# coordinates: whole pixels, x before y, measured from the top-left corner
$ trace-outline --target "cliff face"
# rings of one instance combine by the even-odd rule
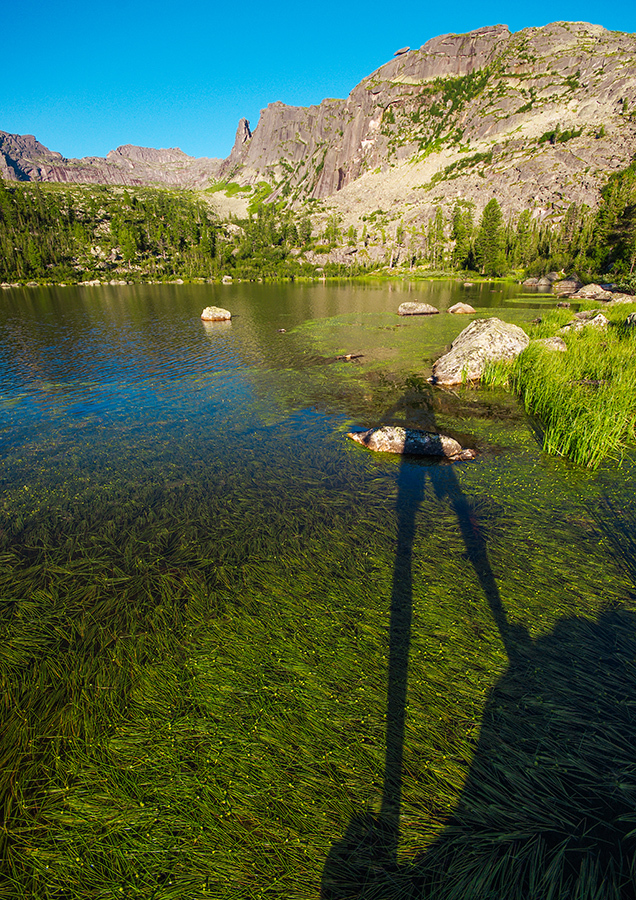
[[[599,186],[608,173],[627,164],[636,152],[636,36],[584,23],[557,23],[541,28],[529,28],[512,35],[504,25],[432,39],[418,50],[401,53],[356,86],[346,100],[326,100],[318,106],[297,108],[274,102],[263,111],[253,135],[238,141],[220,173],[245,184],[264,179],[277,184],[276,196],[326,199],[349,220],[357,203],[368,209],[397,207],[405,218],[425,217],[435,205],[459,198],[472,199],[479,209],[495,194],[510,213],[532,205],[544,213],[572,201],[596,205]]]
[[[0,132],[0,176],[8,180],[134,185],[155,184],[186,187],[206,187],[217,174],[222,161],[213,159],[198,159],[188,156],[178,149],[153,149],[126,145],[109,152],[106,158],[90,157],[79,159],[65,159],[62,155],[47,148],[30,135],[16,135]]]
[[[381,213],[385,227],[394,219],[416,227],[431,216],[437,205],[452,206],[457,199],[473,201],[478,212],[496,195],[507,215],[531,207],[537,216],[558,216],[571,201],[596,206],[600,187],[609,173],[628,164],[636,151],[636,35],[608,31],[597,25],[561,22],[512,34],[501,24],[464,34],[436,37],[417,50],[404,50],[357,85],[346,99],[327,99],[318,105],[300,109],[276,101],[263,110],[253,134],[246,119],[240,120],[232,152],[225,161],[189,158],[179,150],[154,150],[124,145],[102,159],[65,160],[28,136],[0,134],[0,176],[13,179],[134,184],[154,183],[205,188],[211,179],[233,180],[245,185],[266,181],[275,188],[270,199],[284,198],[296,205],[311,199],[323,201],[342,218],[344,226],[361,224],[362,214]]]

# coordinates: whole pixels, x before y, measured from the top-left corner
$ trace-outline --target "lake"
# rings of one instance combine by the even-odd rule
[[[636,721],[634,606],[636,518],[634,455],[589,472],[540,451],[540,429],[504,391],[431,389],[426,380],[433,361],[471,319],[463,316],[397,318],[398,303],[417,298],[444,310],[460,299],[511,322],[524,323],[555,300],[508,284],[159,285],[21,289],[0,292],[0,436],[3,494],[0,509],[0,669],[2,680],[3,897],[279,898],[548,896],[548,882],[560,879],[560,896],[632,897]],[[440,429],[479,451],[476,461],[452,465],[373,454],[346,438],[347,431],[384,422]],[[199,313],[208,304],[231,309],[232,323],[202,323]]]

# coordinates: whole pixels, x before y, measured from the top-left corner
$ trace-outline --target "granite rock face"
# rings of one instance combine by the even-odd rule
[[[274,102],[262,111],[253,135],[236,146],[221,168],[224,176],[247,184],[266,179],[278,182],[277,192],[299,197],[334,198],[345,216],[359,199],[371,209],[398,202],[407,219],[424,210],[428,218],[435,202],[449,203],[457,197],[470,197],[480,211],[495,194],[505,210],[514,212],[529,206],[538,211],[567,206],[571,201],[596,206],[599,187],[607,173],[627,165],[636,149],[636,121],[630,111],[636,109],[636,36],[584,23],[557,22],[541,28],[527,28],[512,35],[504,24],[481,28],[467,34],[436,37],[417,50],[400,53],[357,85],[346,99],[329,99],[307,109]],[[559,134],[572,133],[568,140],[544,138],[559,125]],[[432,191],[426,196],[414,192],[427,185]]]
[[[480,380],[487,362],[513,359],[529,345],[528,335],[518,326],[505,322],[495,317],[486,319],[476,319],[466,327],[452,343],[450,351],[437,360],[433,367],[432,383],[443,385],[453,385]]]
[[[308,199],[329,200],[329,212],[341,217],[343,232],[353,225],[361,233],[363,215],[380,210],[388,244],[396,240],[397,222],[418,235],[440,205],[448,213],[459,197],[473,201],[476,218],[495,195],[507,217],[529,208],[534,219],[557,221],[571,203],[597,207],[600,188],[610,174],[628,165],[636,152],[636,36],[581,22],[558,22],[513,33],[504,25],[494,25],[463,34],[438,36],[417,49],[401,48],[397,55],[360,82],[345,99],[327,99],[311,107],[293,107],[277,101],[264,108],[254,132],[245,118],[240,120],[231,154],[224,160],[194,159],[177,150],[157,150],[123,146],[103,157],[68,160],[44,147],[34,137],[0,133],[0,176],[5,179],[204,187],[212,180],[232,180],[246,186],[266,181],[274,188],[268,199],[299,204]],[[384,256],[386,249],[375,238],[355,257],[372,260]]]

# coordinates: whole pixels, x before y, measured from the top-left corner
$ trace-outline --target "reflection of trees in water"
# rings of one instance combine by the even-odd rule
[[[562,619],[551,634],[532,641],[524,628],[509,626],[489,562],[484,538],[475,527],[452,467],[433,468],[402,466],[398,499],[398,537],[391,609],[386,758],[383,802],[379,816],[367,813],[353,819],[344,837],[332,846],[322,875],[323,900],[351,898],[434,898],[495,900],[562,900],[566,898],[631,900],[636,894],[636,616],[629,611],[607,610],[595,621],[575,617]],[[428,471],[438,497],[447,497],[456,514],[468,556],[499,629],[510,660],[508,668],[491,693],[484,712],[479,742],[465,787],[451,821],[422,858],[406,865],[397,864],[401,794],[401,773],[412,599],[411,558],[417,511]],[[617,517],[604,510],[608,526],[615,527]],[[627,534],[636,533],[625,524],[624,549]]]

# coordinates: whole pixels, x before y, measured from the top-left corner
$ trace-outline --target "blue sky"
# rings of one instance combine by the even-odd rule
[[[426,3],[403,0],[395,5],[375,0],[323,0],[319,3],[274,3],[182,2],[114,0],[106,4],[36,0],[19,15],[6,11],[3,18],[2,78],[0,82],[0,130],[34,134],[42,143],[68,157],[103,154],[123,143],[157,147],[177,147],[194,156],[226,156],[230,151],[239,117],[245,116],[255,128],[261,108],[276,100],[295,105],[318,103],[325,97],[345,97],[358,81],[388,60],[401,46],[417,47],[438,34],[463,31],[502,22],[514,31],[559,20],[594,22],[612,30],[636,32],[636,2],[620,0],[604,4],[566,0],[510,4],[499,1]]]

